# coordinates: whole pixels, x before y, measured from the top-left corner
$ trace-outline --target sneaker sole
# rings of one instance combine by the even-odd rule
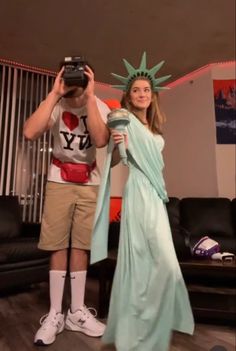
[[[47,343],[42,340],[43,339],[39,339],[35,341],[34,340],[34,345],[39,346],[46,346],[50,345],[56,340],[56,336],[62,332],[65,328],[65,324],[62,324],[61,328],[59,329],[54,338]]]
[[[69,322],[67,321],[65,325],[65,329],[71,331],[75,331],[80,332],[88,336],[95,337],[101,337],[104,333],[104,331],[99,333],[95,333],[84,328],[82,328],[76,325],[71,322]]]

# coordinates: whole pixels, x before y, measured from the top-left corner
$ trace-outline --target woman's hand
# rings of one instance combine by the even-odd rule
[[[115,129],[110,129],[111,135],[111,136],[113,139],[115,145],[117,145],[123,142],[124,140],[126,150],[128,147],[128,137],[126,133],[122,133],[118,131]]]
[[[111,167],[115,166],[116,165],[120,162],[120,154],[117,146],[124,141],[126,150],[128,147],[128,137],[126,133],[122,133],[118,131],[115,129],[110,129],[111,136],[116,147],[115,147],[113,151],[112,158]]]

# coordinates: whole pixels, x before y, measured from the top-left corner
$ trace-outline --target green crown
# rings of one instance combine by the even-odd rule
[[[128,72],[128,76],[126,77],[121,76],[114,73],[111,73],[114,77],[123,83],[122,85],[112,85],[113,88],[115,88],[119,89],[123,91],[127,91],[132,81],[136,78],[140,77],[144,77],[150,80],[152,87],[154,91],[159,91],[169,89],[166,87],[162,87],[158,85],[171,77],[171,75],[168,75],[157,78],[155,78],[155,74],[160,70],[163,65],[165,61],[162,61],[150,69],[147,69],[146,64],[146,52],[144,52],[142,56],[141,62],[139,68],[135,69],[126,59],[122,59]]]

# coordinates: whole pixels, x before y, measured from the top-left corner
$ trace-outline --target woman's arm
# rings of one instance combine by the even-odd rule
[[[115,146],[112,156],[111,166],[113,167],[119,163],[121,159],[118,147],[118,143],[119,144],[124,141],[126,149],[128,148],[128,137],[126,133],[121,133],[114,129],[110,129],[111,135],[111,136],[113,139]]]
[[[112,154],[111,167],[113,167],[117,165],[121,160],[121,159],[118,148],[116,145],[115,147]]]

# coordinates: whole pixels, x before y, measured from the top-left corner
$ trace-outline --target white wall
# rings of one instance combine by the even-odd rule
[[[95,82],[95,94],[101,99],[116,99],[120,101],[122,95],[122,91],[121,91],[117,89],[112,88],[111,86],[107,84],[99,83]]]
[[[165,165],[165,175],[169,196],[187,197],[190,196],[212,197],[223,196],[231,198],[235,197],[235,145],[216,145],[216,138],[215,114],[214,105],[213,79],[230,79],[234,78],[233,63],[219,65],[210,65],[188,75],[170,85],[170,89],[161,95],[162,106],[167,116],[167,121],[164,132],[165,132],[166,146],[164,151]]]
[[[193,196],[197,196],[201,197],[206,196],[218,197],[218,192],[216,170],[216,160],[215,145],[216,141],[214,123],[213,96],[211,95],[212,89],[212,84],[210,71],[198,74],[190,79],[172,87],[168,92],[164,93],[161,97],[162,105],[167,117],[167,122],[164,131],[166,146],[164,151],[165,165],[165,176],[168,192],[170,196],[186,197]]]

